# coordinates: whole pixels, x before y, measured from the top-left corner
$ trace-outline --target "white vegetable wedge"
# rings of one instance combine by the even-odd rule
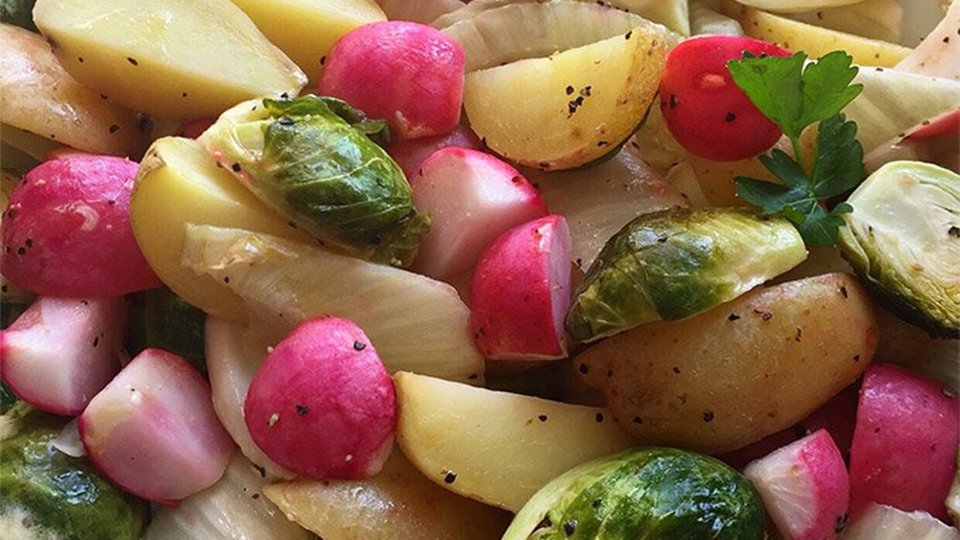
[[[258,469],[240,454],[236,452],[221,479],[211,487],[184,500],[175,508],[161,508],[155,514],[144,536],[145,540],[308,540],[314,537],[309,532],[287,519],[284,513],[266,498],[261,491],[267,481]]]
[[[947,525],[925,512],[920,511],[906,512],[890,506],[875,504],[853,523],[841,537],[842,540],[956,540],[960,539],[960,532],[955,528]]]
[[[409,373],[400,373],[395,376],[399,412],[397,442],[408,459],[425,475],[439,485],[462,495],[515,512],[541,487],[575,465],[628,448],[634,443],[616,424],[604,409],[551,401],[517,394],[489,390]]]
[[[956,80],[960,80],[960,37],[957,33],[960,28],[960,2],[952,2],[945,16],[937,26],[910,55],[897,64],[896,69],[923,75],[928,75]]]
[[[205,358],[209,376],[214,410],[225,428],[246,458],[262,469],[266,477],[291,478],[295,475],[274,462],[255,444],[245,423],[244,404],[251,382],[267,353],[268,341],[251,328],[210,316],[205,324]]]
[[[187,225],[182,261],[187,268],[216,278],[245,300],[254,320],[272,332],[271,338],[279,340],[298,324],[314,316],[325,314],[350,319],[362,327],[374,344],[389,371],[405,370],[480,384],[483,376],[483,360],[474,348],[467,329],[468,310],[451,286],[410,272],[337,254],[302,244],[244,230]]]

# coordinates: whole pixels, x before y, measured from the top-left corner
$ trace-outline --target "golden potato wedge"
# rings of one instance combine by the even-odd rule
[[[384,13],[373,0],[231,0],[249,16],[264,35],[300,67],[312,83],[317,80],[321,67],[320,60],[341,36],[362,25],[386,20]]]
[[[276,483],[265,486],[262,491],[270,501],[294,521],[323,538],[334,540],[428,540],[451,538],[466,540],[486,540],[500,537],[511,520],[508,513],[447,491],[432,483],[411,465],[400,452],[394,452],[377,475],[369,479],[321,481],[304,479]]]
[[[38,159],[44,156],[36,155],[41,149],[64,145],[93,153],[137,157],[145,144],[146,131],[134,113],[105,100],[95,92],[82,85],[63,69],[48,43],[39,35],[11,25],[1,24],[0,31],[0,106],[4,126],[0,135],[6,143]],[[50,141],[45,148],[43,140],[31,141],[30,134]]]
[[[689,319],[648,324],[617,335],[590,348],[574,360],[590,384],[605,391],[609,406],[619,424],[644,442],[685,447],[711,453],[733,450],[795,424],[860,376],[877,349],[877,324],[868,295],[852,275],[827,274],[757,290]]]
[[[499,392],[405,372],[395,375],[398,409],[397,443],[411,463],[433,482],[456,493],[515,512],[541,487],[570,468],[590,459],[614,453],[632,446],[634,442],[610,417],[604,409],[551,401],[518,394]]]
[[[775,43],[791,51],[804,51],[812,58],[816,58],[836,50],[844,50],[853,57],[854,63],[867,66],[893,67],[910,54],[911,49],[893,43],[867,38],[801,22],[755,9],[737,5],[732,8],[728,5],[726,13],[738,19],[744,31],[748,36]]]
[[[152,268],[166,285],[189,302],[212,315],[238,322],[245,322],[247,314],[245,303],[223,283],[207,275],[201,275],[180,265],[186,223],[207,224],[248,229],[296,240],[313,242],[307,234],[290,226],[287,220],[267,207],[228,172],[218,167],[215,161],[195,140],[169,137],[159,139],[150,147],[140,166],[130,205],[131,223],[138,243]]]
[[[66,70],[84,85],[126,107],[161,117],[194,118],[215,116],[236,103],[259,96],[298,93],[308,80],[297,66],[263,36],[250,19],[228,0],[38,0],[34,10],[35,23],[54,45],[54,50]]]
[[[465,78],[464,105],[472,127],[491,149],[510,160],[529,166],[549,170],[572,168],[589,162],[609,152],[630,135],[642,119],[656,92],[667,49],[666,31],[662,26],[646,23],[625,34],[561,52],[546,58],[533,58],[470,73]]]

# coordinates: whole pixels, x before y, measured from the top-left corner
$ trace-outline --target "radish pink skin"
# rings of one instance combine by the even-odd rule
[[[254,442],[275,462],[297,474],[320,479],[355,479],[368,477],[378,472],[391,449],[396,425],[396,398],[393,383],[370,340],[358,326],[346,319],[324,317],[309,320],[295,329],[270,352],[252,380],[244,406],[245,420]]]
[[[808,434],[823,428],[830,433],[831,437],[844,456],[849,456],[855,422],[859,391],[859,384],[853,384],[832,398],[809,416],[792,427],[770,435],[743,448],[717,456],[721,460],[739,470],[743,469],[749,462],[760,458]]]
[[[866,372],[861,390],[850,461],[851,491],[851,517],[855,517],[872,502],[893,506],[908,512],[920,509],[946,521],[947,515],[944,503],[956,470],[955,459],[959,441],[960,415],[957,398],[935,381],[890,364],[875,363]]]
[[[539,360],[561,358],[566,355],[566,339],[563,327],[563,320],[570,303],[570,262],[571,240],[565,219],[559,215],[550,215],[509,230],[496,239],[486,250],[477,266],[471,284],[471,300],[470,329],[478,348],[488,360]]]
[[[79,415],[89,402],[121,370],[121,351],[126,319],[127,305],[122,297],[106,297],[85,299],[71,298],[40,297],[8,328],[0,332],[0,376],[19,398],[40,410],[53,414],[71,416]]]
[[[216,118],[203,118],[199,119],[185,121],[178,127],[177,136],[194,139],[196,139],[216,121]]]
[[[107,387],[94,398],[78,420],[78,428],[88,459],[112,482],[126,491],[145,499],[165,505],[175,505],[179,500],[207,488],[217,482],[225,470],[235,449],[233,442],[217,419],[212,406],[210,387],[204,378],[183,358],[160,349],[146,349],[133,359]]]
[[[401,168],[407,178],[411,183],[415,181],[422,163],[431,155],[438,150],[449,147],[456,147],[482,150],[482,145],[480,140],[468,126],[458,125],[454,130],[447,134],[415,139],[395,141],[387,148],[387,152]]]
[[[319,94],[340,98],[363,111],[368,117],[385,119],[399,140],[444,134],[453,130],[459,122],[464,82],[464,53],[461,46],[437,30],[417,23],[398,21],[388,21],[364,25],[350,32],[337,41],[325,58],[319,84]]]
[[[520,172],[510,165],[491,155],[471,149],[449,147],[436,151],[422,165],[412,184],[413,197],[416,207],[430,216],[431,228],[423,237],[413,269],[436,279],[447,281],[470,273],[487,246],[506,230],[546,215],[547,207],[539,194]]]
[[[790,56],[790,52],[771,43],[739,36],[706,36],[684,41],[668,54],[660,86],[660,107],[667,125],[676,140],[690,153],[714,161],[733,161],[753,157],[770,148],[782,136],[779,128],[762,114],[733,80],[727,67],[728,61],[740,59],[745,50],[755,55]]]
[[[66,297],[115,296],[159,286],[160,282],[141,253],[129,222],[129,203],[138,163],[115,157],[74,154],[43,163],[29,172],[11,193],[9,205],[3,216],[3,244],[6,248],[2,257],[3,274],[15,284],[42,295]]]
[[[777,492],[777,485],[769,482],[777,481],[765,478],[761,471],[769,467],[777,470],[796,484],[782,487],[789,489],[798,485],[808,490],[814,502],[814,508],[803,508],[804,514],[792,516],[790,507],[783,507],[774,500],[764,498],[768,512],[783,536],[789,540],[819,540],[835,537],[835,530],[844,523],[849,500],[849,479],[843,458],[840,451],[827,431],[821,429],[778,450],[763,458],[748,465],[745,472],[746,477],[757,485],[762,497],[769,491]],[[807,521],[806,517],[811,510],[814,514]]]

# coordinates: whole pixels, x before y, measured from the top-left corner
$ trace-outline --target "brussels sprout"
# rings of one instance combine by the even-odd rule
[[[847,226],[841,229],[839,243],[843,253],[865,283],[887,302],[893,311],[937,336],[956,337],[960,334],[960,175],[942,167],[922,162],[899,161],[886,164],[867,178],[847,200],[855,210],[844,216]]]
[[[52,447],[51,443],[59,434],[63,424],[62,420],[32,410],[19,403],[0,418],[0,483],[3,493],[0,503],[0,530],[8,534],[7,538],[35,539],[73,538],[115,540],[138,539],[148,517],[149,505],[119,490],[100,477],[86,459],[71,457]]]
[[[37,28],[33,22],[32,11],[36,0],[0,0],[0,22],[18,26],[37,33]]]
[[[614,334],[645,322],[686,318],[740,295],[763,282],[792,268],[804,260],[807,253],[800,235],[790,223],[782,219],[763,218],[745,209],[714,208],[696,210],[676,209],[642,215],[630,222],[609,240],[590,268],[578,289],[566,319],[567,331],[577,341],[590,341]]]
[[[177,354],[188,360],[197,370],[206,375],[207,371],[204,353],[204,329],[206,314],[190,304],[164,286],[132,295],[131,294],[130,325],[127,347],[132,356],[147,348],[160,348]]]
[[[594,539],[598,540],[632,538],[675,540],[726,539],[746,540],[764,538],[764,514],[761,500],[751,485],[736,471],[716,459],[689,451],[667,448],[646,448],[632,450],[578,466],[549,483],[534,495],[516,516],[504,536],[504,540]]]
[[[360,112],[338,99],[308,95],[290,99],[248,101],[228,110],[198,139],[221,165],[229,169],[264,202],[319,239],[372,260],[400,266],[408,266],[415,256],[421,236],[428,228],[429,219],[414,208],[410,187],[401,170],[376,142],[388,142],[386,123],[366,120]]]

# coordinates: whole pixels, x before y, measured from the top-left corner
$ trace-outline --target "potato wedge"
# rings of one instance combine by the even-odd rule
[[[391,372],[405,370],[476,384],[483,384],[484,360],[474,346],[468,330],[469,311],[451,286],[411,272],[335,253],[305,244],[241,229],[188,225],[181,260],[188,269],[211,276],[244,299],[252,323],[277,342],[306,319],[324,315],[347,318],[361,327],[375,346],[385,367]]]
[[[590,347],[574,360],[589,384],[603,389],[617,421],[633,435],[653,444],[674,445],[716,454],[735,449],[795,424],[854,381],[870,362],[877,347],[877,323],[867,294],[851,274],[828,274],[757,290],[687,320],[647,324]]]
[[[44,148],[44,141],[31,141],[29,135],[48,140],[47,147],[65,145],[93,153],[135,157],[142,150],[146,140],[145,125],[141,125],[134,113],[101,98],[98,94],[82,85],[63,69],[47,42],[40,35],[3,23],[0,27],[0,105],[3,112],[3,129],[0,133],[6,143],[38,159],[43,158],[33,149]]]
[[[308,80],[298,67],[265,38],[245,14],[228,0],[38,0],[34,10],[35,23],[54,45],[54,50],[66,70],[84,85],[129,108],[161,117],[194,118],[215,116],[238,102],[263,95],[297,94]]]
[[[298,65],[313,83],[317,80],[321,69],[321,59],[339,38],[350,31],[362,25],[386,20],[384,13],[373,0],[231,0],[249,16],[264,35]]]
[[[641,121],[656,92],[667,49],[666,31],[662,26],[646,23],[625,34],[556,54],[547,58],[526,59],[501,66],[469,73],[465,78],[464,105],[472,127],[491,149],[510,160],[546,170],[573,168],[603,156],[628,137]]]
[[[853,57],[854,63],[867,66],[893,67],[911,53],[911,49],[892,43],[863,37],[805,23],[751,8],[738,6],[733,8],[727,7],[727,14],[738,19],[744,31],[748,36],[775,43],[791,51],[804,51],[812,58],[816,58],[835,50],[844,50]]]
[[[247,313],[244,302],[224,284],[206,275],[199,275],[181,265],[181,253],[184,237],[184,226],[189,223],[236,227],[307,242],[313,241],[307,234],[290,226],[286,219],[268,208],[227,171],[217,167],[215,160],[195,140],[169,137],[159,139],[151,146],[141,164],[130,204],[130,218],[136,239],[150,265],[165,284],[187,301],[212,315],[238,322],[246,322]]]
[[[527,396],[472,387],[440,379],[402,372],[395,376],[399,412],[396,441],[410,462],[433,482],[459,494],[515,512],[541,487],[570,468],[587,460],[617,452],[633,445],[632,439],[612,421],[604,409],[544,400]]]
[[[455,538],[465,540],[486,540],[500,537],[511,520],[508,513],[447,491],[432,483],[411,465],[400,452],[394,452],[377,475],[369,479],[349,481],[322,481],[303,479],[266,485],[263,489],[264,495],[290,518],[322,538],[377,540],[433,540],[439,538]]]

